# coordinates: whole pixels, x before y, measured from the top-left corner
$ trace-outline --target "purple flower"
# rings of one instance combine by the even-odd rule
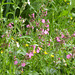
[[[32,28],[33,29],[34,29],[33,25]]]
[[[23,68],[26,64],[25,63],[21,63],[21,65]]]
[[[65,35],[61,34],[61,38],[64,38],[64,36]]]
[[[33,19],[34,17],[34,12],[32,15]]]
[[[72,54],[69,54],[65,57],[67,57],[67,59],[71,58]]]
[[[29,58],[31,58],[32,55],[33,57],[33,53],[31,51],[29,54]]]
[[[42,23],[45,23],[45,19],[42,19]]]
[[[29,24],[25,27],[29,28],[31,26]]]
[[[15,66],[18,62],[19,61],[14,61]]]
[[[20,18],[21,20],[21,15]]]
[[[49,25],[46,26],[49,27]]]
[[[5,35],[0,36],[3,38],[4,36]]]
[[[35,50],[36,46],[35,44],[33,47],[33,50]]]
[[[22,35],[23,34],[20,34],[20,38]]]
[[[28,54],[27,52],[26,55],[29,56],[30,59],[32,55],[33,57],[33,53],[31,52]]]
[[[74,32],[72,36],[75,37],[75,33]]]
[[[60,38],[58,37],[56,37],[57,42],[61,42]]]
[[[37,49],[36,52],[39,53],[39,49]]]

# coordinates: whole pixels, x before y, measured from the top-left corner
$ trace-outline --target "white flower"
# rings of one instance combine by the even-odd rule
[[[18,42],[16,42],[18,49],[19,47],[20,46]]]
[[[30,5],[30,1],[28,0],[28,4]]]

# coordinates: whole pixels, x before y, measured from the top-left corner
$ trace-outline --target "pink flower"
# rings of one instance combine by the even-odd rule
[[[9,24],[10,28],[12,26],[10,22]]]
[[[37,49],[36,52],[39,53],[39,49]]]
[[[50,46],[50,43],[47,45]]]
[[[9,37],[9,33],[7,36]]]
[[[31,51],[29,54],[29,58],[31,58],[32,55],[33,57],[33,53]]]
[[[34,17],[34,12],[32,15],[33,19]]]
[[[21,65],[23,68],[26,64],[25,63],[21,63]]]
[[[14,24],[13,22],[12,24]]]
[[[46,17],[47,14],[47,10],[45,15]]]
[[[30,59],[32,55],[33,57],[33,53],[31,52],[28,54],[27,52],[26,55],[29,56]]]
[[[46,30],[43,32],[46,34],[48,34],[48,31]]]
[[[45,41],[43,38],[42,41]]]
[[[10,27],[10,29],[13,27],[10,22],[8,26]]]
[[[0,36],[3,38],[4,36],[5,35]]]
[[[46,30],[49,31],[49,28]]]
[[[67,59],[71,58],[72,54],[69,54],[65,57],[67,57]]]
[[[61,42],[60,38],[58,37],[56,37],[57,42]]]
[[[64,36],[65,35],[61,34],[61,38],[64,38]]]
[[[31,26],[29,24],[25,27],[29,28]]]
[[[57,59],[60,60],[60,58]]]
[[[20,34],[20,38],[22,35],[23,34]]]
[[[35,50],[36,46],[37,45],[33,45],[33,50]]]
[[[47,21],[49,23],[50,23],[48,19]]]
[[[72,48],[75,49],[75,47]]]
[[[21,20],[21,15],[20,18]]]
[[[45,23],[45,19],[42,19],[42,23]]]
[[[52,42],[51,38],[50,41],[51,42]]]
[[[72,36],[75,37],[75,33],[74,32]]]
[[[10,46],[10,42],[8,46],[9,48]]]
[[[33,25],[32,28],[33,29],[34,29]]]
[[[41,39],[41,36],[39,36],[39,39]]]
[[[49,27],[49,25],[46,26]]]
[[[18,62],[19,61],[14,61],[15,66]]]
[[[65,41],[63,40],[64,45],[65,45]]]

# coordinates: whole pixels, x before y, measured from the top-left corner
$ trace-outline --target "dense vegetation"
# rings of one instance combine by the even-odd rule
[[[0,0],[0,75],[75,75],[75,0]]]

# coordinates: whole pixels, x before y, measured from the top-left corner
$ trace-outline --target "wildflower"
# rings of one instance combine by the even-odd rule
[[[54,57],[54,55],[51,55],[51,57]]]
[[[13,24],[15,23],[10,23]]]
[[[48,19],[47,21],[49,23],[50,23]]]
[[[68,3],[67,3],[68,5],[70,4]]]
[[[60,58],[57,59],[60,60]]]
[[[19,61],[14,61],[15,66],[18,62]]]
[[[10,46],[10,42],[8,46],[9,48]]]
[[[32,55],[33,57],[33,53],[31,51],[29,54],[29,58],[31,58]]]
[[[61,42],[60,38],[58,37],[56,37],[57,42]]]
[[[48,34],[48,31],[46,30],[43,32],[46,34]]]
[[[64,36],[65,35],[61,34],[61,38],[64,38]]]
[[[20,18],[21,20],[21,15]]]
[[[30,59],[32,55],[33,57],[33,53],[31,52],[28,54],[27,52],[26,55],[29,56]]]
[[[16,42],[18,49],[19,47],[20,46],[18,42]]]
[[[45,50],[44,53],[44,54],[48,54]]]
[[[13,38],[10,39],[15,40]]]
[[[42,23],[45,23],[45,19],[42,19]]]
[[[29,28],[31,26],[29,24],[25,27]]]
[[[52,42],[52,39],[50,39],[50,42]]]
[[[63,1],[66,2],[66,0]]]
[[[9,37],[9,33],[7,36]]]
[[[21,63],[21,65],[23,68],[26,64],[25,63]]]
[[[40,50],[43,48],[39,47]]]
[[[39,53],[39,49],[37,49],[36,52]]]
[[[34,17],[34,12],[32,15],[33,19]]]
[[[24,45],[27,47],[30,45],[26,44]]]
[[[23,67],[22,69],[22,74],[23,72]]]
[[[72,36],[75,37],[75,33],[74,32]]]
[[[1,55],[3,52],[3,50],[1,50]]]
[[[35,49],[33,52],[34,53],[36,53]]]
[[[49,27],[49,25],[46,26]]]
[[[5,35],[0,36],[3,38],[4,36]]]
[[[67,59],[71,58],[72,54],[69,54],[65,57],[67,57]]]
[[[20,34],[20,38],[22,35],[23,34]]]
[[[47,45],[50,46],[50,43]]]
[[[12,28],[13,26],[12,27],[11,23],[9,23],[8,27]]]
[[[71,20],[74,18],[70,17]]]
[[[36,46],[34,44],[33,48],[33,52],[35,50]]]
[[[32,28],[33,29],[34,29],[33,25]]]
[[[28,4],[30,5],[30,1],[28,0]]]
[[[49,28],[47,28],[47,31],[49,31]]]

